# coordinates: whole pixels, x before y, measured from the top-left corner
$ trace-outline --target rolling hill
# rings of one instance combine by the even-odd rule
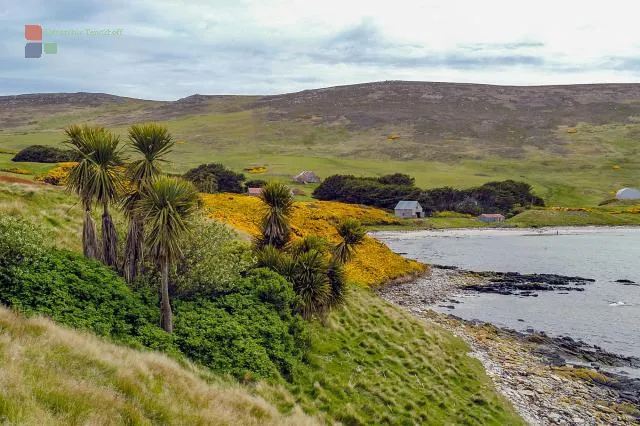
[[[238,170],[253,165],[266,165],[270,177],[285,178],[302,169],[312,169],[324,176],[335,173],[374,175],[400,171],[415,175],[418,184],[427,187],[446,185],[460,187],[480,184],[490,180],[511,178],[529,182],[550,204],[570,206],[592,205],[607,198],[619,187],[638,185],[640,122],[640,84],[612,84],[524,87],[465,84],[390,81],[311,90],[274,96],[221,96],[195,95],[174,101],[148,101],[103,94],[37,94],[0,97],[0,151],[14,151],[30,144],[60,144],[62,128],[72,123],[88,122],[107,126],[125,136],[128,124],[155,120],[167,124],[178,140],[175,162],[177,172],[205,162],[220,161]],[[0,166],[9,160],[0,157]]]

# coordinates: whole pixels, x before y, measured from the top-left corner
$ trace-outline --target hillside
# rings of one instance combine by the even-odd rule
[[[317,420],[305,415],[297,407],[290,416],[281,414],[275,406],[253,394],[250,389],[230,382],[224,382],[204,370],[185,363],[180,364],[158,353],[137,351],[112,344],[88,334],[67,329],[41,318],[25,319],[0,306],[0,387],[4,390],[0,396],[0,422],[9,424],[38,425],[98,424],[105,425],[128,424],[185,424],[218,425],[240,424],[255,425],[297,425],[322,424]]]
[[[159,121],[167,125],[178,140],[174,159],[175,171],[182,171],[205,162],[220,161],[237,170],[264,164],[268,178],[286,179],[301,170],[312,169],[322,176],[338,173],[362,175],[379,175],[401,171],[414,175],[419,186],[430,187],[448,185],[458,187],[476,186],[490,180],[511,179],[527,181],[550,204],[576,207],[596,205],[621,187],[640,185],[637,174],[640,131],[640,84],[610,84],[563,86],[509,87],[469,84],[394,81],[335,87],[274,96],[219,96],[197,95],[174,101],[146,101],[101,94],[43,94],[0,97],[0,151],[15,151],[31,144],[58,145],[62,139],[61,130],[71,123],[88,122],[106,125],[125,136],[128,124],[146,121]],[[10,154],[0,154],[0,168],[10,165]]]
[[[472,422],[487,424],[522,424],[511,405],[496,392],[478,360],[467,355],[469,349],[464,342],[438,326],[420,321],[386,302],[364,286],[378,284],[382,280],[423,271],[424,266],[401,257],[373,240],[368,240],[348,270],[350,284],[344,307],[335,311],[323,322],[313,321],[309,326],[309,348],[291,378],[267,385],[259,380],[251,387],[231,386],[240,393],[236,403],[244,404],[244,394],[251,390],[286,413],[295,413],[298,405],[306,414],[345,424],[462,424]],[[23,269],[0,270],[4,286],[0,298],[23,312],[45,314],[63,323],[147,345],[166,347],[167,343],[156,333],[144,334],[144,339],[130,327],[113,326],[126,318],[139,316],[135,330],[156,319],[147,316],[158,309],[149,310],[139,303],[158,303],[127,286],[112,271],[92,261],[81,261],[78,254],[48,252],[45,259],[23,265]],[[157,359],[159,355],[128,351],[126,356],[97,348],[99,354],[77,360],[75,349],[69,349],[60,333],[55,333],[49,342],[38,340],[32,344],[45,349],[27,351],[21,363],[5,362],[2,357],[16,353],[5,349],[22,345],[22,339],[45,339],[39,328],[32,337],[30,327],[12,316],[18,332],[3,322],[0,310],[0,376],[14,377],[4,373],[34,363],[33,371],[44,376],[46,389],[42,390],[32,382],[21,382],[6,404],[0,396],[0,416],[26,416],[31,410],[53,418],[50,423],[62,423],[73,415],[77,423],[109,424],[101,418],[92,422],[89,400],[120,376],[120,366],[127,366],[139,377],[135,355]],[[217,372],[232,371],[239,364],[255,367],[252,361],[262,351],[244,333],[242,339],[223,340],[227,334],[237,335],[241,317],[247,321],[242,327],[263,325],[276,349],[281,338],[271,326],[278,320],[277,316],[267,317],[264,305],[258,312],[243,304],[242,310],[232,315],[210,306],[227,299],[226,308],[248,302],[237,293],[229,295],[219,294],[209,301],[174,300],[175,316],[174,343],[184,348],[183,354]],[[71,195],[56,187],[21,183],[0,183],[0,218],[4,215],[29,219],[41,225],[58,245],[80,251],[81,209]],[[296,203],[292,229],[297,236],[312,232],[334,238],[332,223],[342,215],[353,215],[371,224],[395,222],[394,218],[377,209],[331,203]],[[247,232],[252,232],[248,211],[259,210],[254,197],[220,194],[204,197],[207,213]],[[152,378],[139,384],[152,390],[125,387],[123,391],[139,397],[143,406],[163,386],[161,379],[172,375],[151,370]],[[182,409],[182,399],[173,405],[169,400],[162,408],[170,420],[155,423],[180,423],[173,414]],[[252,416],[263,416],[262,412],[245,405],[249,418],[227,424],[252,423]],[[70,382],[81,384],[65,398],[54,391],[66,388]],[[267,407],[263,423],[278,422],[275,412]],[[16,406],[20,398],[27,398],[29,411],[23,414]],[[58,366],[68,360],[75,373],[63,380],[66,364]],[[52,365],[51,377],[41,372],[41,365]],[[60,399],[59,405],[46,405],[47,398]],[[224,380],[211,374],[207,378],[215,384]],[[293,422],[299,418],[292,414],[280,420]],[[224,249],[211,249],[215,256],[223,256]],[[104,410],[120,410],[121,406],[107,405]],[[181,399],[186,391],[177,388],[176,393]],[[113,365],[113,358],[122,359],[122,364]],[[230,357],[236,357],[234,363],[223,364]],[[68,401],[79,400],[75,410]],[[41,391],[45,402],[35,399]],[[95,372],[87,366],[97,363]],[[127,395],[113,398],[127,401]],[[191,414],[196,418],[201,412],[196,410]],[[127,378],[130,370],[121,373]]]

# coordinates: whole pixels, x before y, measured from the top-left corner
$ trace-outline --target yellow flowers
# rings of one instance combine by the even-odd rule
[[[612,168],[613,170],[617,170],[621,169],[621,166],[617,165],[613,165]]]
[[[551,207],[547,210],[559,211],[566,212],[593,212],[593,209],[589,208],[584,208],[558,207]]]
[[[391,141],[393,141],[400,138],[400,135],[395,134],[392,134],[388,135],[387,139]]]
[[[569,128],[568,130],[567,128],[567,133],[572,133],[570,134],[577,133],[577,129],[575,128]]]
[[[1,168],[0,171],[3,172],[11,173],[16,174],[28,175],[32,174],[32,172],[28,170],[24,169],[16,168]]]
[[[267,171],[267,167],[263,166],[251,166],[253,167],[248,167],[244,169],[246,171],[251,174],[257,174],[264,173]]]
[[[54,185],[64,185],[65,182],[71,171],[77,164],[76,162],[65,162],[61,163],[58,163],[55,167],[44,174],[37,176],[34,180]]]
[[[398,224],[399,220],[382,210],[370,207],[333,202],[317,201],[313,202],[295,202],[291,217],[293,238],[314,234],[335,242],[339,241],[335,225],[345,218],[357,219],[365,225],[382,224]],[[416,274],[426,270],[426,266],[417,262],[406,259],[394,253],[383,244],[370,237],[366,237],[362,245],[358,247],[355,257],[346,267],[347,276],[350,282],[365,286],[373,286],[409,274]],[[264,206],[259,198],[244,195],[223,193],[225,194],[201,194],[205,205],[210,211],[210,216],[224,222],[237,229],[255,236],[259,230],[259,222],[264,212]]]

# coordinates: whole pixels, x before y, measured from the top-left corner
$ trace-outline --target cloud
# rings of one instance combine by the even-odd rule
[[[612,13],[617,0],[611,0],[611,8],[603,9],[568,0],[562,3],[546,0],[524,11],[505,0],[496,0],[488,4],[459,0],[429,4],[416,0],[396,0],[391,4],[335,0],[312,4],[304,0],[226,0],[181,2],[177,0],[105,1],[65,0],[26,0],[0,6],[0,25],[5,30],[0,43],[0,95],[48,91],[93,91],[153,99],[176,99],[196,93],[272,94],[333,85],[392,79],[475,82],[499,84],[550,84],[640,80],[640,34],[631,31],[633,9],[621,14]],[[123,36],[55,36],[45,41],[58,42],[58,54],[25,60],[23,27],[27,23],[36,23],[50,29],[123,28]],[[545,12],[549,7],[555,7],[553,15]]]

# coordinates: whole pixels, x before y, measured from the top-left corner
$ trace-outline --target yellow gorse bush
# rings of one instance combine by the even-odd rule
[[[398,224],[399,220],[382,210],[364,206],[347,204],[336,202],[316,201],[314,202],[295,202],[291,218],[292,233],[296,239],[312,233],[334,242],[339,240],[335,225],[345,218],[357,219],[365,225],[384,224]],[[426,266],[415,261],[406,259],[392,252],[388,247],[371,237],[366,237],[362,245],[358,247],[355,257],[346,267],[347,277],[350,282],[365,286],[377,285],[396,278],[411,274],[417,274],[426,270]],[[235,228],[255,236],[259,231],[259,222],[265,211],[260,198],[243,195],[222,193],[224,194],[202,194],[205,206],[210,212],[210,216],[222,221]]]
[[[33,173],[32,172],[26,169],[14,168],[1,168],[0,171],[9,173],[25,175],[29,175]]]
[[[267,167],[261,166],[256,166],[254,167],[248,167],[244,169],[246,171],[251,174],[259,174],[267,172]]]
[[[43,174],[36,177],[35,180],[38,181],[54,185],[64,185],[66,180],[69,175],[71,171],[78,163],[76,162],[63,162],[57,164],[54,168]]]

